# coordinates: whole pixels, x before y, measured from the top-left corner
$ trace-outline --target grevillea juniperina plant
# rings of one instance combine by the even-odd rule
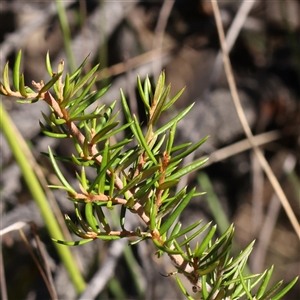
[[[268,289],[273,267],[260,274],[245,274],[245,267],[253,246],[253,242],[235,257],[230,254],[234,232],[234,225],[230,226],[222,235],[215,238],[216,225],[204,224],[199,220],[186,228],[177,220],[192,198],[203,194],[194,188],[184,187],[175,194],[175,188],[182,177],[196,170],[204,164],[208,159],[200,159],[182,167],[182,160],[197,149],[206,141],[207,137],[196,143],[174,144],[177,124],[189,113],[193,106],[189,106],[165,124],[159,126],[160,116],[176,102],[182,93],[183,89],[170,99],[170,85],[165,86],[165,74],[162,72],[154,89],[147,77],[144,82],[137,76],[137,85],[141,101],[145,110],[146,120],[142,127],[135,115],[131,112],[124,94],[121,89],[122,112],[125,116],[125,123],[120,125],[119,112],[114,112],[116,102],[106,105],[98,105],[100,97],[107,91],[108,87],[94,91],[90,91],[96,82],[97,65],[84,75],[83,70],[86,60],[82,64],[73,74],[64,73],[64,62],[60,61],[57,72],[53,72],[48,53],[46,59],[46,67],[51,79],[47,82],[32,82],[32,88],[25,86],[24,76],[20,72],[21,50],[16,59],[13,75],[14,90],[11,89],[8,64],[4,68],[0,91],[4,95],[16,98],[22,103],[32,103],[44,100],[49,106],[51,111],[50,115],[42,113],[44,121],[40,123],[41,130],[46,135],[56,139],[71,139],[77,151],[71,157],[55,156],[49,146],[48,155],[61,185],[50,185],[51,188],[64,190],[68,200],[73,202],[76,220],[72,220],[67,214],[64,219],[70,231],[80,238],[75,241],[64,241],[53,238],[54,242],[69,246],[80,245],[99,239],[109,241],[130,237],[130,244],[142,242],[146,239],[152,240],[156,248],[157,256],[167,255],[172,261],[177,271],[188,279],[192,286],[194,292],[200,294],[201,299],[280,299],[296,284],[297,278],[280,291],[281,281]],[[67,161],[80,167],[81,171],[76,174],[78,185],[72,187],[60,169],[57,161]],[[128,214],[134,214],[141,222],[141,226],[130,230],[125,227]],[[119,226],[115,227],[107,217],[115,209],[119,214]],[[193,299],[181,282],[180,277],[176,275],[177,284],[188,299]],[[87,167],[94,170],[95,177],[85,175]],[[121,140],[115,137],[124,134]]]

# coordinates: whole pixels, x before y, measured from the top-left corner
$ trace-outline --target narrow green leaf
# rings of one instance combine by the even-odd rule
[[[293,280],[284,288],[276,295],[272,297],[272,300],[278,300],[282,299],[285,294],[290,291],[293,286],[295,285],[298,280],[298,277],[300,276],[298,276]]]
[[[177,185],[179,182],[179,180],[174,180],[172,181],[168,181],[164,182],[161,184],[160,184],[158,188],[161,190],[165,190]]]
[[[10,88],[9,73],[9,66],[8,62],[7,62],[4,67],[3,74],[2,73],[3,83],[4,89],[10,94],[12,92]]]
[[[180,243],[180,246],[182,246],[191,241],[195,238],[197,237],[209,227],[210,227],[210,226],[212,222],[207,223],[205,226],[204,226],[195,232],[190,236],[184,240],[184,241]]]
[[[215,300],[223,300],[225,295],[225,290],[222,288],[221,288],[217,295],[214,299]]]
[[[22,50],[19,50],[19,51],[16,58],[13,71],[13,81],[14,89],[17,91],[19,91],[19,87],[20,71],[20,67],[22,54]],[[21,94],[23,95],[22,92]]]
[[[231,248],[231,241],[233,236],[234,230],[233,224],[231,224],[231,225],[222,236],[217,239],[210,248],[205,251],[205,255],[202,256],[202,260],[206,260],[210,259],[212,255],[216,254],[219,249],[223,246],[223,250],[219,255],[218,259],[227,253]]]
[[[35,99],[25,100],[17,99],[16,102],[22,104],[28,104],[35,103],[39,101],[39,98],[33,98]],[[1,82],[0,84],[0,90],[1,88]],[[7,95],[6,93],[5,95]]]
[[[147,76],[144,82],[144,93],[146,101],[149,103],[150,106],[150,97],[151,99],[153,95],[152,92],[151,87],[151,83],[148,76]]]
[[[66,73],[65,79],[64,81],[63,94],[64,100],[65,102],[65,97],[69,91],[70,87],[70,77],[69,73]]]
[[[139,121],[137,120],[135,114],[134,117],[134,122],[136,130],[136,132],[139,138],[139,140],[143,148],[146,152],[149,157],[153,162],[156,166],[157,165],[157,161],[148,145],[145,139],[141,129],[139,125]]]
[[[81,173],[80,180],[81,184],[85,191],[86,190],[88,189],[88,181],[86,177],[86,174],[85,169],[83,166],[81,169]]]
[[[194,103],[193,103],[190,105],[185,109],[173,118],[167,123],[156,131],[153,133],[156,135],[158,135],[164,132],[169,129],[169,128],[173,126],[174,122],[178,122],[187,115],[194,105]]]
[[[192,163],[187,166],[186,166],[179,170],[174,174],[173,174],[167,178],[167,181],[169,181],[177,179],[181,177],[194,171],[199,168],[208,161],[208,158],[204,158],[206,159],[201,159]]]
[[[83,218],[77,201],[75,202],[74,203],[75,212],[77,219],[77,220],[84,231],[86,232],[90,232],[93,231],[93,230],[90,225],[89,226]],[[84,234],[82,237],[85,238],[85,233]]]
[[[56,124],[54,125],[59,125],[60,126],[66,123],[66,121],[67,120],[58,118],[54,117],[56,118],[52,121]]]
[[[178,285],[180,289],[184,295],[188,300],[194,300],[194,298],[190,296],[184,287],[178,276],[176,276],[176,280]]]
[[[172,213],[168,218],[163,224],[159,230],[160,234],[163,235],[172,225],[177,218],[178,217],[189,202],[193,196],[194,192],[195,192],[195,188],[188,193],[178,205]]]
[[[46,58],[46,67],[47,71],[51,78],[53,75],[53,73],[51,64],[49,51],[47,51]]]
[[[132,188],[141,180],[142,174],[140,174],[137,176],[128,183],[120,190],[114,195],[114,197],[118,197],[118,196],[123,194]]]
[[[133,121],[132,118],[131,113],[124,94],[122,89],[120,89],[121,99],[122,104],[124,113],[126,118],[127,122],[130,123]]]
[[[130,139],[124,138],[126,139],[122,140],[119,142],[115,144],[109,146],[109,150],[114,150],[116,149],[120,150],[118,149],[123,149],[123,146],[127,145],[128,143],[132,142],[132,139]]]
[[[246,281],[243,277],[242,273],[241,273],[240,269],[237,269],[239,275],[240,281],[241,285],[242,283],[243,289],[247,295],[248,298],[246,299],[253,300],[253,298],[249,290],[248,291],[248,287],[246,285],[245,281]]]
[[[67,191],[69,191],[67,190],[69,189],[64,186],[51,185],[47,185],[48,188],[53,189],[61,189]]]
[[[245,250],[240,253],[238,257],[226,266],[223,270],[224,272],[228,271],[241,262],[245,257],[249,257],[250,253],[252,252],[253,246],[255,241],[252,241],[245,249]]]
[[[27,98],[27,94],[25,84],[24,78],[24,74],[21,74],[18,82],[18,86],[20,94],[24,97]]]
[[[140,96],[143,102],[146,109],[147,109],[146,112],[149,112],[150,108],[149,101],[150,100],[146,98],[144,93],[140,77],[138,74],[137,79],[137,85],[139,93]]]
[[[94,215],[93,203],[89,202],[85,204],[85,213],[86,219],[88,223],[92,229],[95,233],[100,233],[99,227],[96,219]]]
[[[7,91],[4,86],[0,81],[0,94],[5,95],[5,96],[9,95],[8,91]],[[25,103],[28,101],[20,100],[19,99],[19,103]]]
[[[84,238],[85,234],[85,233],[80,230],[74,223],[67,214],[66,216],[65,214],[65,222],[70,231],[77,235],[78,236]]]
[[[159,102],[161,94],[162,94],[165,82],[165,77],[164,72],[162,72],[159,77],[156,86],[154,95],[152,101],[151,106],[152,108],[154,104],[155,108]]]
[[[117,121],[117,122],[112,123],[105,126],[92,138],[91,143],[94,144],[98,143],[101,138],[108,132],[117,126],[120,122],[121,121]]]
[[[186,157],[191,153],[198,149],[209,137],[210,136],[207,136],[183,152],[176,156],[171,159],[170,162],[173,162]]]
[[[74,104],[70,110],[69,109],[70,118],[73,118],[81,113],[87,108],[97,101],[103,94],[103,90],[101,90],[97,92],[92,92],[89,94],[82,100],[80,105]],[[76,99],[78,100],[79,99],[80,101],[80,97]]]
[[[89,99],[94,97],[97,99],[101,97],[105,92],[107,90],[101,90],[97,92],[95,91],[91,91],[92,86],[95,84],[97,78],[93,76],[92,80],[90,80],[89,84],[85,87],[78,97],[71,101],[72,107],[69,111],[70,116],[74,111],[78,111],[76,112],[79,113],[82,111],[81,106],[80,104],[84,103],[84,102],[89,100]],[[71,92],[68,96],[69,98],[73,97],[76,93],[76,87],[73,82],[71,85],[72,90],[71,88],[72,94]],[[68,98],[67,98],[64,100],[62,104],[66,107],[69,102]],[[94,96],[97,95],[96,97]]]
[[[177,124],[177,122],[174,122],[173,126],[172,126],[170,131],[168,141],[167,139],[166,151],[169,155],[171,154],[171,150],[174,142],[175,135]]]
[[[39,96],[43,93],[47,91],[58,81],[62,74],[62,72],[55,74],[50,81],[45,84],[39,92],[38,96],[37,97]]]
[[[127,159],[131,157],[133,154],[135,157],[135,159],[139,156],[137,155],[139,154],[135,155],[134,154],[137,152],[138,148],[137,147],[131,148],[121,154],[119,158],[116,160],[116,164],[114,165],[122,167],[124,163],[125,163]],[[100,153],[102,153],[101,151]]]
[[[107,234],[98,234],[97,238],[100,239],[105,240],[103,241],[108,241],[117,240],[121,238],[120,236],[115,236]]]
[[[272,295],[279,289],[283,282],[283,280],[280,281],[271,288],[262,296],[260,300],[267,300],[271,299],[273,300],[273,299]]]
[[[75,94],[87,83],[97,70],[99,66],[99,64],[98,64],[90,70],[77,84],[76,82],[74,89],[73,94]],[[94,78],[93,79],[94,81]]]
[[[150,121],[153,126],[156,124],[159,119],[162,112],[163,112],[162,108],[165,103],[170,92],[171,86],[169,85],[161,96],[159,94],[159,101],[155,108],[154,112],[153,113]]]
[[[200,220],[198,221],[186,228],[180,231],[175,234],[173,234],[173,231],[171,234],[169,238],[166,242],[170,241],[172,239],[177,239],[177,238],[186,234],[190,232],[195,229],[195,228],[201,224],[202,220]],[[180,223],[175,224],[177,225]],[[175,225],[174,229],[176,227]]]
[[[166,215],[174,209],[176,205],[180,202],[185,195],[186,193],[186,187],[185,187],[179,191],[176,195],[177,196],[168,199],[163,202],[163,206],[160,207],[160,209],[158,217],[161,218]]]
[[[167,110],[170,106],[174,104],[182,94],[185,89],[186,88],[182,88],[174,97],[163,106],[162,111],[163,111]]]
[[[99,92],[93,91],[91,91],[92,86],[95,84],[96,78],[95,76],[84,89],[80,94],[78,97],[71,101],[72,107],[71,109],[70,107],[69,114],[72,115],[76,110],[78,115],[82,110],[80,104],[82,104],[86,101],[87,101],[95,95],[97,94],[98,98],[97,99],[101,97],[105,92],[102,88]],[[76,90],[75,92],[75,87],[72,83],[72,92],[69,97],[73,97],[74,94],[75,96]],[[64,106],[66,106],[68,102],[63,102]]]
[[[58,64],[57,72],[59,73],[63,73],[64,69],[64,60],[60,60]]]
[[[167,169],[165,173],[166,177],[166,181],[168,180],[170,175],[177,169],[179,164],[180,164],[182,160],[177,160],[179,161],[176,161],[172,163],[170,163],[167,167]]]
[[[76,83],[78,80],[80,76],[81,72],[87,61],[90,55],[90,53],[84,60],[74,73],[70,76],[70,81],[72,81]]]
[[[151,201],[151,200],[149,201],[151,205],[150,210],[150,223],[149,227],[152,232],[156,227],[156,223],[157,207],[155,201]]]
[[[170,235],[170,238],[167,240],[170,241],[173,239],[175,239],[176,235],[179,233],[182,226],[182,223],[180,222],[178,222],[174,227]],[[165,242],[167,242],[166,240]]]
[[[165,73],[163,72],[161,72],[158,78],[158,79],[155,90],[151,105],[152,107],[154,103],[155,107],[159,101],[165,85]]]
[[[207,264],[206,264],[200,268],[198,270],[197,268],[197,273],[201,276],[206,275],[211,273],[216,269],[219,264],[219,261],[215,261],[215,262]]]
[[[188,143],[186,143],[175,146],[171,149],[170,153],[172,154],[177,151],[181,150],[181,149],[189,147],[192,143],[190,142]]]
[[[144,181],[141,185],[141,186],[134,195],[134,198],[140,199],[144,194],[147,194],[148,190],[152,188],[154,188],[155,182],[157,182],[162,175],[163,174],[159,173],[151,180],[147,183],[145,185]]]
[[[257,284],[257,280],[259,282],[265,276],[266,272],[266,270],[264,273],[260,274],[253,274],[245,276],[243,275],[244,280],[248,280],[248,281],[252,279],[256,278],[254,282],[252,284],[251,282],[251,287],[253,287]],[[226,280],[226,282],[223,282],[224,286],[228,286],[234,283],[235,284],[240,282],[240,278],[236,278],[232,280]],[[237,297],[243,289],[242,285],[241,287],[237,286],[235,289],[234,293],[232,295],[233,298]]]
[[[211,300],[214,299],[214,295],[218,289],[219,289],[222,282],[222,277],[218,277],[220,278],[218,280],[214,282],[213,288],[210,292],[207,298],[207,300]]]
[[[55,243],[62,244],[68,246],[76,246],[83,245],[90,242],[94,240],[95,239],[90,238],[78,241],[69,241],[71,242],[59,240],[52,238],[52,241],[57,242]]]
[[[106,176],[106,172],[112,165],[113,164],[116,157],[115,158],[104,164],[102,159],[101,168],[99,172],[96,177],[91,184],[88,190],[89,193],[93,192],[92,191],[96,186],[98,184],[101,182],[101,187],[98,186],[98,190],[100,188],[102,191],[99,192],[104,193],[105,182]],[[105,154],[106,158],[108,156],[107,151]],[[121,149],[117,151],[120,152],[121,150]],[[104,159],[106,159],[105,156]],[[116,156],[118,156],[117,154]]]
[[[115,99],[109,106],[106,110],[104,114],[104,115],[108,120],[115,107],[117,102]],[[109,84],[108,89],[110,86]]]
[[[207,285],[207,277],[208,276],[204,275],[201,277],[202,287],[202,291],[203,299],[208,299],[208,295],[209,295],[208,293],[206,283]]]
[[[101,178],[105,178],[103,179],[101,179],[105,182],[106,175],[105,175],[107,170],[113,165],[118,155],[117,155],[107,163],[105,164],[101,164],[101,170],[97,175],[97,176],[93,181],[90,186],[88,190],[89,193],[93,192],[92,191],[99,182],[100,182]],[[118,152],[118,153],[122,150],[120,149],[121,150],[117,150]],[[103,187],[102,188],[103,190]],[[104,193],[104,190],[103,191]]]
[[[125,231],[125,218],[127,210],[126,206],[122,205],[121,207],[120,218],[120,225],[123,231],[124,229]]]
[[[157,141],[157,143],[153,149],[152,148],[151,146],[152,152],[154,155],[155,155],[159,153],[160,152],[162,151],[160,149],[165,139],[166,135],[163,135],[159,141],[158,143]],[[157,138],[156,136],[153,137]]]
[[[109,162],[109,151],[108,149],[109,145],[109,141],[106,141],[104,146],[104,150],[102,158],[102,160],[100,168],[100,175],[102,172],[103,176],[100,176],[98,182],[98,194],[103,194],[105,189],[106,174],[108,162]]]
[[[69,136],[66,134],[62,133],[58,133],[50,132],[47,130],[42,130],[42,133],[47,136],[53,138],[66,138]]]
[[[160,165],[151,167],[147,168],[144,168],[146,169],[141,171],[142,175],[141,180],[143,180],[150,177],[151,176],[157,171],[160,169]]]
[[[166,247],[160,243],[155,239],[152,239],[153,242],[157,248],[165,253],[172,254],[181,254],[182,250],[180,251],[176,250],[172,250]]]
[[[271,267],[267,272],[262,283],[259,288],[256,295],[257,295],[257,299],[260,299],[263,295],[268,285],[272,275],[274,268],[274,266],[271,266]]]
[[[64,186],[69,190],[67,191],[73,195],[75,195],[77,194],[76,192],[71,186],[65,178],[61,172],[56,162],[52,152],[50,146],[48,146],[48,150],[50,159],[55,172],[58,177],[60,181],[63,185]]]
[[[134,162],[141,153],[141,150],[138,149],[138,147],[136,147],[136,151],[133,151],[133,153],[130,149],[130,155],[126,155],[126,157],[123,156],[116,166],[115,172],[118,173],[119,173],[124,170]],[[125,153],[127,154],[126,151]]]
[[[195,257],[200,258],[202,254],[208,245],[211,240],[212,240],[213,236],[215,233],[217,227],[215,224],[208,233],[201,243],[199,247],[196,251],[195,253]]]
[[[109,194],[108,194],[110,198],[113,198],[113,196],[115,188],[115,182],[116,174],[111,170],[112,171],[110,176],[109,177]],[[112,157],[108,158],[111,160],[112,160]],[[107,187],[106,188],[107,190]]]

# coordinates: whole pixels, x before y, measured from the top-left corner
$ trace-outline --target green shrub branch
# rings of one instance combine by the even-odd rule
[[[291,289],[297,280],[297,277],[286,287],[278,291],[282,281],[267,290],[272,268],[262,274],[246,274],[246,264],[253,247],[253,242],[235,257],[231,256],[231,249],[235,226],[231,225],[219,237],[215,238],[217,226],[210,223],[202,225],[200,220],[185,229],[178,219],[193,197],[203,194],[185,186],[181,191],[174,193],[175,188],[182,177],[200,168],[208,159],[197,160],[186,166],[182,166],[181,161],[205,142],[208,136],[193,145],[189,143],[174,146],[177,124],[186,116],[193,106],[189,106],[162,126],[158,125],[162,113],[170,108],[178,99],[182,93],[183,89],[170,99],[171,85],[165,86],[165,73],[161,74],[155,87],[151,87],[151,81],[147,77],[143,83],[138,76],[137,83],[141,101],[144,105],[146,120],[142,126],[135,115],[131,113],[124,92],[120,93],[122,108],[126,120],[122,126],[118,120],[118,112],[114,113],[116,101],[109,105],[97,105],[99,98],[107,91],[108,87],[95,91],[90,91],[96,82],[98,65],[85,74],[82,73],[85,62],[72,74],[64,74],[64,65],[62,61],[58,65],[57,72],[53,72],[49,55],[46,58],[46,67],[51,78],[48,82],[32,82],[33,89],[24,85],[24,76],[19,74],[21,51],[17,57],[13,74],[14,92],[10,87],[8,63],[3,70],[3,81],[0,85],[0,92],[5,95],[18,98],[20,103],[31,103],[44,100],[49,106],[51,111],[50,116],[42,113],[44,119],[40,126],[43,133],[54,138],[69,138],[74,144],[76,151],[71,157],[55,156],[49,147],[47,154],[62,185],[50,185],[51,188],[66,190],[68,200],[73,201],[76,218],[75,223],[69,216],[65,216],[65,221],[70,230],[81,239],[77,241],[64,241],[60,235],[55,235],[53,239],[56,243],[68,246],[80,245],[99,239],[110,241],[122,238],[133,238],[132,244],[151,239],[156,247],[158,258],[167,253],[177,271],[171,274],[181,273],[189,280],[195,293],[199,293],[203,299],[239,299],[244,296],[250,299],[269,299],[271,294],[274,299],[278,299]],[[76,174],[78,186],[73,188],[61,172],[57,160],[68,161],[77,165],[81,171]],[[125,228],[127,212],[136,215],[144,225],[131,230]],[[109,223],[106,216],[117,206],[121,206],[119,227]],[[178,284],[183,293],[188,299],[192,299],[178,277]],[[91,178],[86,176],[85,168],[94,168],[96,175]],[[117,133],[123,133],[124,138],[120,141],[111,142]],[[80,206],[84,206],[84,216],[81,212]],[[191,246],[192,242],[196,241],[195,246]]]

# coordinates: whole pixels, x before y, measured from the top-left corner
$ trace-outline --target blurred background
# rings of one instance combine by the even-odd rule
[[[110,1],[82,0],[56,1],[0,1],[0,70],[8,60],[11,67],[19,49],[23,50],[23,68],[27,86],[34,80],[49,79],[45,67],[45,55],[49,51],[54,68],[62,58],[67,69],[74,71],[88,54],[89,58],[86,71],[100,61],[100,70],[97,82],[98,89],[112,83],[111,89],[99,100],[105,104],[120,99],[119,88],[124,89],[132,109],[142,121],[144,117],[136,86],[136,74],[143,79],[148,75],[154,84],[161,70],[165,70],[167,83],[171,83],[173,96],[184,86],[185,91],[170,114],[163,115],[162,123],[194,101],[193,111],[180,123],[176,143],[195,142],[208,135],[209,139],[195,154],[183,162],[187,163],[202,156],[210,156],[210,162],[198,172],[184,179],[183,183],[208,193],[204,196],[194,199],[180,218],[186,226],[202,218],[205,223],[213,219],[219,226],[220,232],[224,232],[227,223],[234,222],[236,230],[234,251],[238,252],[255,238],[256,242],[249,264],[251,272],[261,272],[274,264],[273,283],[283,279],[285,285],[300,273],[299,240],[289,220],[245,137],[234,107],[219,52],[220,46],[213,13],[210,1],[201,0],[179,1]],[[300,216],[300,135],[300,0],[263,1],[220,1],[221,18],[227,34],[231,60],[243,109],[255,137],[284,191],[298,220]],[[98,276],[105,261],[112,259],[115,263],[102,287],[98,289],[96,299],[184,299],[173,276],[166,278],[160,275],[175,271],[167,257],[158,260],[154,254],[154,246],[146,242],[128,248],[126,241],[117,244],[97,241],[72,249],[86,281],[97,288]],[[1,229],[22,220],[35,222],[46,256],[46,261],[51,270],[59,299],[76,299],[76,293],[56,253],[36,205],[27,189],[19,169],[1,132],[0,140],[1,162]],[[2,250],[8,299],[50,299],[42,277],[17,231],[2,236]],[[22,105],[1,95],[1,101],[30,147],[47,180],[54,183],[56,179],[48,160],[39,153],[47,150],[48,144],[58,154],[71,152],[69,141],[51,139],[41,135],[38,122],[41,118],[41,111],[50,112],[45,104]],[[64,192],[53,191],[55,198],[63,214],[74,215],[73,206],[67,199]],[[299,282],[284,299],[299,299],[300,287]],[[37,246],[28,227],[24,231],[34,252]],[[65,172],[70,181],[74,180],[74,169],[66,164]]]

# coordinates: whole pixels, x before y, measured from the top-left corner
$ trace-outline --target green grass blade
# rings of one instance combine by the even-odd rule
[[[62,240],[65,239],[63,235],[46,197],[44,192],[28,160],[25,153],[29,151],[25,143],[17,140],[20,135],[3,107],[1,102],[0,104],[0,126],[9,144],[13,154],[22,171],[24,179],[33,198],[37,204],[50,235]],[[57,251],[78,293],[81,293],[85,288],[85,283],[80,271],[77,266],[69,248],[56,244],[54,244]]]

